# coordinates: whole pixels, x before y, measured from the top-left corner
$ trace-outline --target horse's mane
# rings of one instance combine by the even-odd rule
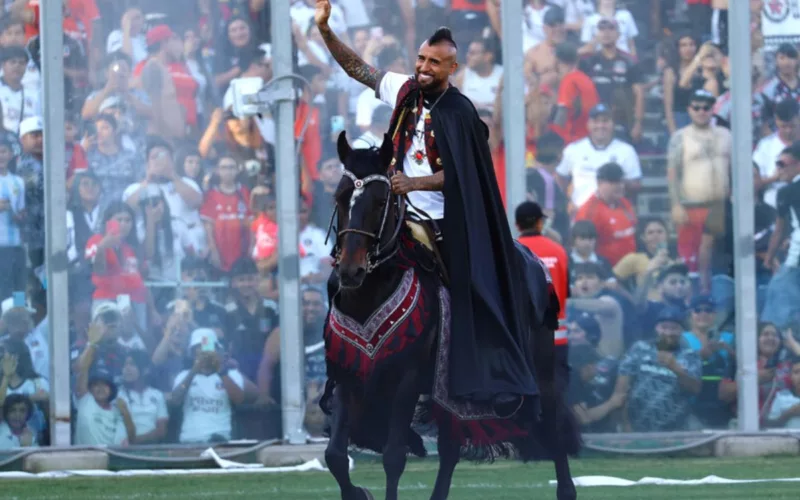
[[[346,168],[359,178],[363,178],[369,175],[380,174],[387,174],[388,166],[381,165],[380,156],[380,150],[374,146],[370,148],[356,149],[352,149],[347,159]]]

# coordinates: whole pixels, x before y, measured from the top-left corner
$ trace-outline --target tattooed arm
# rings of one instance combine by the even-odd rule
[[[328,0],[317,0],[315,18],[321,35],[332,55],[346,73],[350,77],[372,89],[376,89],[385,73],[369,65],[353,50],[338,38],[328,24],[331,6]]]

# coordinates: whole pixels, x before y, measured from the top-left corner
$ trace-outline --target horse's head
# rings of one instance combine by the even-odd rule
[[[343,288],[358,288],[370,272],[396,252],[399,227],[397,208],[402,202],[392,196],[390,180],[387,173],[393,156],[393,147],[390,137],[386,134],[381,149],[352,149],[347,141],[346,133],[342,132],[339,136],[337,145],[338,155],[344,167],[344,173],[335,193],[338,232],[337,237],[337,262],[340,284]]]

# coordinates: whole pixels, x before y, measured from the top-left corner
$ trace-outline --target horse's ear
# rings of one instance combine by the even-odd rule
[[[388,168],[390,165],[394,153],[393,144],[390,135],[388,134],[384,134],[383,141],[379,153],[380,163]]]
[[[344,164],[352,151],[350,146],[346,137],[346,131],[342,131],[339,135],[337,142],[337,152],[341,163]]]

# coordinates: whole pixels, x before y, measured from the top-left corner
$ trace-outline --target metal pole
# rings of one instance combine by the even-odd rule
[[[291,444],[305,444],[307,437],[303,429],[305,408],[304,387],[304,365],[305,361],[300,308],[298,239],[299,195],[300,186],[299,167],[295,153],[294,122],[294,101],[283,99],[277,106],[276,132],[277,136],[276,149],[277,203],[279,235],[279,273],[281,352],[280,357],[282,393],[281,397],[283,430],[284,438]],[[276,78],[293,74],[291,21],[288,1],[273,2],[271,12],[273,68]],[[276,83],[277,87],[291,89],[292,81],[287,78]]]
[[[754,232],[754,191],[752,167],[752,133],[751,102],[752,98],[750,24],[749,2],[730,2],[729,11],[729,32],[731,71],[732,113],[732,157],[731,166],[733,186],[733,232],[735,267],[735,294],[738,397],[738,427],[741,432],[759,431],[757,369],[756,308]]]
[[[51,444],[55,446],[69,446],[71,442],[70,419],[71,393],[70,382],[68,285],[66,243],[66,187],[64,126],[65,112],[62,23],[63,17],[61,2],[41,2],[40,34],[41,38],[41,63],[43,87],[44,171],[46,247],[47,292],[50,359],[51,363],[50,374],[51,395],[50,400],[50,424]]]
[[[503,65],[505,69],[503,73],[504,87],[502,99],[503,109],[503,130],[505,150],[506,178],[506,207],[512,234],[516,233],[514,209],[525,200],[526,191],[525,178],[525,133],[526,129],[525,116],[524,82],[523,73],[519,69],[523,67],[523,44],[521,26],[523,16],[522,1],[503,1],[501,7]]]

